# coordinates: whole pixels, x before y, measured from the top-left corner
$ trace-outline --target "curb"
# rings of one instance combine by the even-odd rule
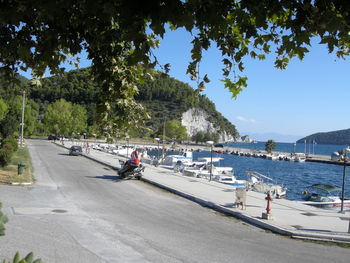
[[[32,185],[34,183],[32,182],[22,182],[24,183],[16,182],[9,182],[0,180],[0,183],[9,185],[24,186]]]
[[[318,241],[326,241],[333,242],[350,243],[350,235],[346,236],[340,236],[339,234],[335,233],[324,234],[316,232],[314,233],[308,233],[297,231],[291,231],[268,223],[264,221],[241,213],[236,211],[233,211],[220,205],[214,203],[177,190],[172,188],[142,177],[141,180],[163,189],[187,199],[194,202],[206,207],[210,208],[214,210],[234,217],[256,227],[273,232],[273,233],[282,235],[297,239],[304,239]]]
[[[339,233],[332,233],[324,234],[319,232],[309,233],[304,232],[300,231],[291,231],[268,223],[262,220],[241,213],[236,211],[233,211],[227,208],[209,201],[199,198],[164,185],[143,177],[140,179],[145,182],[153,185],[160,188],[168,191],[182,197],[194,202],[202,206],[207,207],[214,210],[234,217],[256,227],[273,232],[273,233],[282,235],[297,239],[303,239],[317,241],[321,241],[341,243],[350,243],[350,234],[342,235]],[[85,154],[81,155],[91,160],[115,170],[119,170],[119,168],[92,157]],[[63,145],[53,143],[61,147],[69,149]]]

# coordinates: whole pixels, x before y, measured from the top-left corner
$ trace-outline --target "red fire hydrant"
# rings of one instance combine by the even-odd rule
[[[266,207],[267,214],[270,214],[270,209],[271,211],[270,205],[270,201],[272,201],[272,199],[270,193],[271,192],[268,192],[266,198],[265,196],[265,200],[267,200],[267,209]]]
[[[268,192],[266,198],[265,196],[265,200],[267,200],[267,204],[266,213],[263,212],[262,215],[262,219],[264,219],[271,220],[272,218],[272,216],[270,212],[271,210],[270,205],[270,201],[272,201],[272,196],[271,198],[270,192]]]

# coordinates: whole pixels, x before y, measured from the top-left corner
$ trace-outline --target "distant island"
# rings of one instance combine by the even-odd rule
[[[350,144],[350,129],[346,129],[342,130],[327,132],[322,132],[313,134],[305,137],[298,140],[297,143],[302,143],[306,142],[310,143],[314,142],[318,144],[327,144],[342,145],[346,145]]]

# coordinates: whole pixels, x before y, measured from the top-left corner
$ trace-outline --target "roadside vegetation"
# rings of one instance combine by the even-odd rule
[[[24,183],[33,182],[32,171],[33,171],[30,154],[29,153],[28,148],[24,147],[25,148],[18,148],[16,152],[13,153],[10,160],[8,164],[0,166],[0,184],[8,183],[12,182],[19,183]],[[21,168],[20,167],[22,174],[18,174],[18,164],[21,164],[25,166]]]
[[[165,136],[167,140],[185,141],[190,139],[187,130],[181,123],[182,114],[191,108],[199,108],[208,113],[209,120],[215,128],[216,132],[202,131],[194,137],[197,142],[204,142],[208,140],[217,141],[220,133],[225,133],[235,137],[239,137],[236,128],[216,110],[215,104],[203,95],[198,94],[187,84],[156,72],[153,78],[147,78],[138,88],[140,93],[135,99],[142,104],[149,117],[144,119],[144,125],[136,126],[131,125],[127,131],[116,127],[116,133],[108,132],[108,127],[101,124],[101,118],[97,111],[96,102],[99,97],[100,88],[91,76],[91,67],[68,72],[58,76],[43,78],[40,85],[33,85],[22,77],[19,84],[14,86],[8,86],[0,74],[0,137],[5,138],[9,136],[18,137],[22,110],[22,90],[26,89],[24,125],[24,137],[46,137],[50,135],[79,138],[84,137],[90,137],[119,139],[124,138],[126,134],[132,138],[138,138],[143,139],[161,137]]]

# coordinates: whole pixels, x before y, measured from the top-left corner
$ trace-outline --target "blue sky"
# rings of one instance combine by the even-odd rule
[[[245,63],[245,70],[243,74],[248,77],[248,87],[244,89],[237,99],[232,99],[231,95],[220,80],[223,78],[220,52],[214,47],[204,53],[203,61],[200,66],[202,76],[207,73],[211,82],[206,85],[207,89],[203,93],[216,104],[217,110],[235,125],[241,135],[249,135],[254,139],[260,140],[273,139],[277,141],[292,142],[302,137],[318,132],[325,132],[350,128],[348,124],[350,89],[350,75],[347,71],[349,68],[350,62],[342,60],[336,58],[335,54],[329,54],[325,46],[317,44],[316,40],[313,46],[303,60],[293,59],[286,70],[278,70],[274,68],[274,59],[273,54],[269,55],[266,60],[262,61],[246,58]],[[183,30],[167,31],[160,47],[155,53],[162,64],[171,63],[170,76],[187,83],[196,88],[196,82],[191,81],[185,70],[190,60],[191,35]],[[91,63],[82,56],[81,67],[87,67]],[[29,78],[28,74],[24,74]]]
[[[349,67],[349,61],[337,59],[335,54],[329,54],[325,46],[317,44],[316,39],[313,46],[303,60],[293,59],[286,70],[279,70],[274,68],[274,58],[272,53],[263,61],[246,59],[244,75],[248,76],[248,87],[244,89],[237,99],[232,99],[230,94],[221,81],[222,77],[221,70],[222,66],[220,52],[214,48],[205,53],[203,62],[200,67],[202,75],[207,74],[211,81],[204,92],[216,105],[217,109],[236,126],[241,135],[248,134],[257,139],[268,136],[278,141],[282,138],[286,141],[292,141],[317,132],[324,132],[350,128],[348,124],[350,109],[349,105],[350,91],[350,75],[347,71]],[[162,63],[171,63],[170,75],[195,87],[196,83],[190,81],[186,74],[186,67],[190,57],[190,36],[185,32],[181,30],[167,33],[161,43],[161,47],[156,53]]]

